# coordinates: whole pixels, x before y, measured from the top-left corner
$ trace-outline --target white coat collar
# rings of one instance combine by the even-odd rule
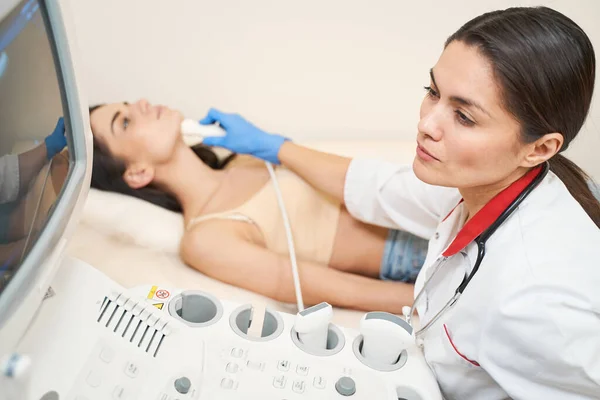
[[[443,256],[449,257],[463,250],[467,245],[473,241],[496,221],[500,216],[510,205],[529,185],[542,171],[542,166],[538,166],[527,173],[493,198],[462,227],[455,238],[443,253]],[[462,198],[457,206],[444,218],[444,222],[464,200]]]

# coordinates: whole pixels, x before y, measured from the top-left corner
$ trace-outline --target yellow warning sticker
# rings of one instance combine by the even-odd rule
[[[160,310],[162,310],[162,309],[164,305],[164,303],[156,303],[152,305]]]
[[[147,296],[148,299],[152,299],[154,297],[155,293],[158,288],[158,286],[152,286],[152,287]]]

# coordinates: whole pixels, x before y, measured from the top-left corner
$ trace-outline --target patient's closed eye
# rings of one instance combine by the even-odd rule
[[[128,126],[130,121],[129,118],[125,117],[123,119],[123,130],[126,130]]]

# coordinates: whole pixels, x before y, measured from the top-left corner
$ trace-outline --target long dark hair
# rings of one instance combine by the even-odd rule
[[[123,175],[126,169],[125,163],[112,155],[107,147],[101,141],[93,140],[93,162],[91,182],[91,187],[106,191],[110,191],[132,196],[149,202],[172,211],[181,212],[181,205],[175,197],[164,191],[151,185],[138,189],[131,188],[123,179]],[[208,147],[201,144],[190,147],[198,157],[207,165],[213,169],[223,169],[237,154],[231,154],[222,160]],[[102,106],[102,104],[88,108],[90,115],[98,108]]]
[[[595,78],[595,53],[589,38],[579,26],[563,14],[546,7],[514,8],[486,13],[471,20],[446,40],[445,47],[455,40],[474,47],[491,62],[497,82],[502,94],[505,108],[520,122],[522,142],[531,143],[548,133],[562,133],[565,142],[559,152],[564,151],[578,134],[587,116],[591,102]],[[561,154],[557,154],[549,160],[551,170],[555,173],[595,223],[600,228],[600,204],[591,191],[588,185],[591,181],[589,176],[580,168]]]

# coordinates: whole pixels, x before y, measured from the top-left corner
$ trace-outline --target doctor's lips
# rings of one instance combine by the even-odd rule
[[[422,159],[425,161],[430,161],[432,160],[441,161],[433,155],[418,143],[417,146],[417,155]]]

